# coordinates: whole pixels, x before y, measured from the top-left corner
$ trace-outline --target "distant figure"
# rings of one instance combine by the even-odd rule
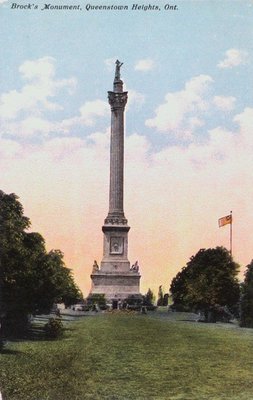
[[[118,60],[116,60],[115,65],[116,63],[115,76],[115,80],[120,80],[120,69],[123,64],[124,63],[122,63]]]
[[[93,272],[95,272],[99,271],[99,267],[96,260],[94,260],[93,269],[92,273]]]
[[[97,303],[94,303],[92,306],[92,311],[98,312],[98,307]]]

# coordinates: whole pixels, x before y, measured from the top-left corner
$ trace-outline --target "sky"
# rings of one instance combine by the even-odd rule
[[[124,210],[130,226],[129,239],[129,258],[131,265],[138,259],[141,275],[141,292],[145,293],[149,287],[157,294],[159,285],[168,293],[171,280],[200,248],[223,246],[229,249],[230,225],[218,228],[218,219],[233,211],[233,258],[241,265],[240,280],[246,267],[253,258],[253,217],[252,210],[253,188],[253,54],[253,0],[213,0],[168,2],[160,0],[136,3],[128,0],[78,2],[52,2],[47,10],[43,1],[13,3],[9,0],[0,0],[0,189],[7,193],[16,193],[24,207],[24,213],[32,222],[31,230],[39,232],[44,236],[48,250],[61,249],[65,256],[65,263],[73,272],[76,281],[86,297],[91,287],[90,276],[94,260],[102,261],[103,234],[101,228],[109,208],[109,186],[110,107],[107,100],[107,91],[112,90],[116,58],[122,62],[121,75],[128,98],[125,116],[125,189]],[[76,10],[58,10],[56,5],[76,5]],[[113,6],[114,10],[91,9],[100,5]],[[156,9],[144,10],[149,4]],[[133,10],[133,4],[141,8]],[[118,10],[123,5],[127,10]]]

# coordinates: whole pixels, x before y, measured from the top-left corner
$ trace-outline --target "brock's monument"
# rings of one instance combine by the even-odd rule
[[[131,295],[139,295],[140,275],[137,261],[131,268],[128,258],[128,233],[130,228],[124,214],[124,112],[128,97],[126,92],[123,91],[123,82],[120,76],[120,69],[122,65],[117,59],[113,87],[113,91],[108,91],[108,100],[111,107],[111,128],[110,151],[110,178],[109,201],[109,211],[102,227],[104,236],[103,249],[103,257],[100,268],[96,261],[94,263],[91,278],[92,283],[91,294],[104,294],[108,302],[112,304],[113,308],[117,308],[119,303]]]

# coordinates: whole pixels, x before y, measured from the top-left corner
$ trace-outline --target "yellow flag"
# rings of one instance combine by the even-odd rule
[[[224,217],[220,218],[219,217],[218,223],[220,228],[221,227],[225,225],[233,223],[232,222],[232,216],[231,214]]]

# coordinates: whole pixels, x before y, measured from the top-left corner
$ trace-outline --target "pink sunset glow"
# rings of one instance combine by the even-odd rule
[[[249,217],[251,213],[252,186],[251,173],[253,140],[250,134],[250,128],[253,117],[253,109],[247,109],[235,118],[238,123],[237,133],[217,129],[209,133],[209,142],[205,145],[193,144],[186,148],[170,147],[149,155],[150,144],[146,138],[137,134],[129,135],[126,140],[125,173],[125,213],[131,227],[129,235],[129,258],[131,263],[139,261],[142,276],[140,289],[144,293],[149,287],[156,292],[161,283],[166,292],[173,277],[199,249],[222,245],[229,248],[229,225],[218,229],[218,219],[233,210],[233,253],[235,260],[241,264],[243,273],[244,266],[251,261],[253,244],[252,234],[253,222]],[[91,136],[89,141],[67,138],[59,140],[53,139],[43,145],[26,148],[9,145],[8,151],[2,152],[2,163],[4,162],[3,190],[8,193],[15,191],[24,206],[25,214],[32,220],[32,231],[38,231],[45,237],[48,249],[59,248],[64,252],[66,265],[72,269],[77,282],[86,296],[89,292],[91,270],[94,259],[100,262],[102,257],[102,242],[103,238],[101,227],[108,210],[109,152],[109,134],[107,130]]]

